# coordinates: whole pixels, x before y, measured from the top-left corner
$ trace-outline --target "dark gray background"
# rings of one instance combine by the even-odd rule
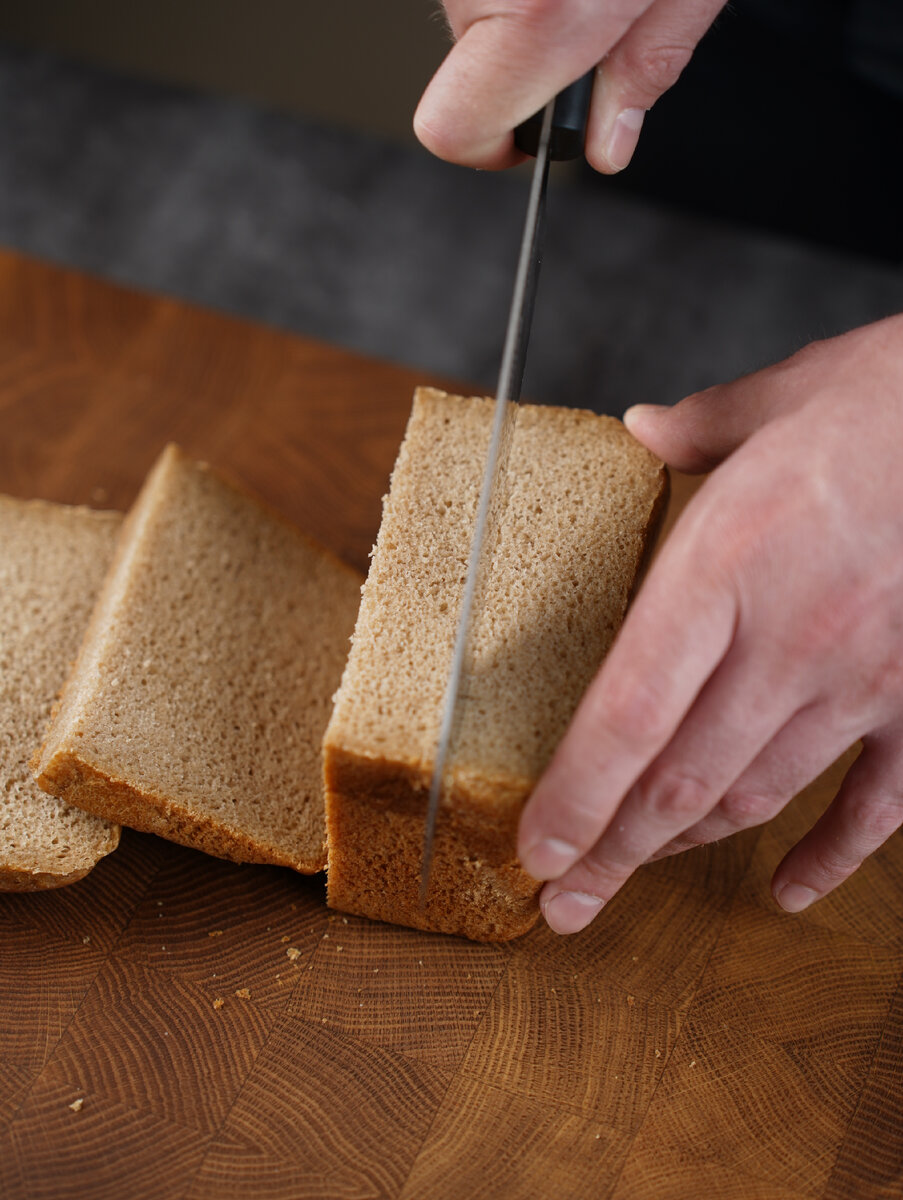
[[[476,173],[437,162],[410,139],[317,116],[306,117],[247,99],[138,79],[13,41],[0,42],[0,244],[123,282],[195,301],[491,389],[494,384],[525,198],[525,175]],[[903,276],[898,266],[785,234],[687,212],[562,168],[551,194],[546,252],[525,390],[529,398],[618,413],[635,401],[673,402],[688,392],[781,358],[809,341],[903,309]],[[406,86],[413,98],[430,70],[413,68]]]

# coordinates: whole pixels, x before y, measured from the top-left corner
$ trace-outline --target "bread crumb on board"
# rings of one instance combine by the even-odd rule
[[[296,947],[288,947],[285,952],[287,957],[291,962],[295,962],[300,957],[301,953],[300,949]]]
[[[225,1002],[222,997],[218,997],[214,999],[212,1003],[214,1010],[219,1010],[223,1007]]]
[[[241,987],[234,992],[235,996],[242,999],[249,1000],[251,997],[250,989],[246,987]]]
[[[72,1111],[77,1113],[81,1111],[84,1103],[84,1097],[79,1097],[67,1106]]]
[[[213,930],[208,932],[208,938],[215,938],[223,936],[223,930]]]

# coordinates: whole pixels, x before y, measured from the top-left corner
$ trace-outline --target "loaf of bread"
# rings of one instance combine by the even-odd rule
[[[430,889],[425,906],[418,903],[425,813],[446,684],[493,412],[493,401],[419,389],[396,465],[346,667],[324,743],[328,845],[328,902],[347,912],[480,940],[504,940],[525,932],[536,920],[538,883],[521,870],[515,848],[519,815],[624,617],[654,527],[667,497],[667,471],[614,419],[576,410],[522,405],[518,412],[506,480],[507,493],[480,618],[457,751],[438,816]]]
[[[169,446],[151,472],[124,526],[118,549],[54,721],[36,763],[40,786],[86,811],[231,860],[270,863],[314,873],[325,866],[325,825],[320,748],[359,604],[361,579],[354,571],[301,535],[292,525],[208,469]]]
[[[33,779],[28,763],[46,728],[51,710],[75,656],[114,549],[121,522],[120,514],[34,501],[26,501],[0,496],[0,890],[28,891],[65,885],[83,878],[102,857],[117,848],[120,828],[41,792]]]

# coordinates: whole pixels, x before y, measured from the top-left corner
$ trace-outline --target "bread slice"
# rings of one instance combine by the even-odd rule
[[[112,555],[121,520],[120,514],[0,496],[0,891],[28,891],[67,885],[84,877],[102,857],[117,848],[119,827],[91,816],[39,791],[29,768],[29,760],[45,731],[54,703],[75,655]]]
[[[348,912],[481,940],[504,940],[525,932],[538,916],[538,884],[519,867],[514,846],[520,812],[621,623],[667,489],[667,471],[614,419],[576,410],[528,406],[519,408],[506,479],[507,494],[475,645],[475,656],[450,790],[440,807],[429,896],[421,909],[418,895],[426,803],[494,402],[419,389],[396,464],[349,657],[324,744],[329,861],[328,904]]]
[[[37,765],[40,786],[93,813],[230,860],[270,863],[314,873],[325,866],[325,835],[320,747],[359,603],[360,577],[263,505],[170,445],[153,468],[127,520],[118,551]]]

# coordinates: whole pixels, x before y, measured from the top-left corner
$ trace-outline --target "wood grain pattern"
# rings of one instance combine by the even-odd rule
[[[842,763],[763,829],[643,869],[584,934],[561,940],[541,926],[509,946],[484,946],[343,917],[325,908],[323,882],[272,868],[234,866],[134,832],[82,882],[60,892],[0,898],[0,1190],[3,1200],[225,1198],[468,1200],[607,1197],[623,1200],[884,1200],[903,1197],[903,841],[895,836],[846,886],[799,918],[778,913],[767,887],[777,861],[826,806],[841,776]],[[328,347],[0,253],[0,491],[125,508],[162,445],[170,439],[231,472],[363,570],[415,383],[436,382]],[[696,485],[677,479],[675,511]]]

